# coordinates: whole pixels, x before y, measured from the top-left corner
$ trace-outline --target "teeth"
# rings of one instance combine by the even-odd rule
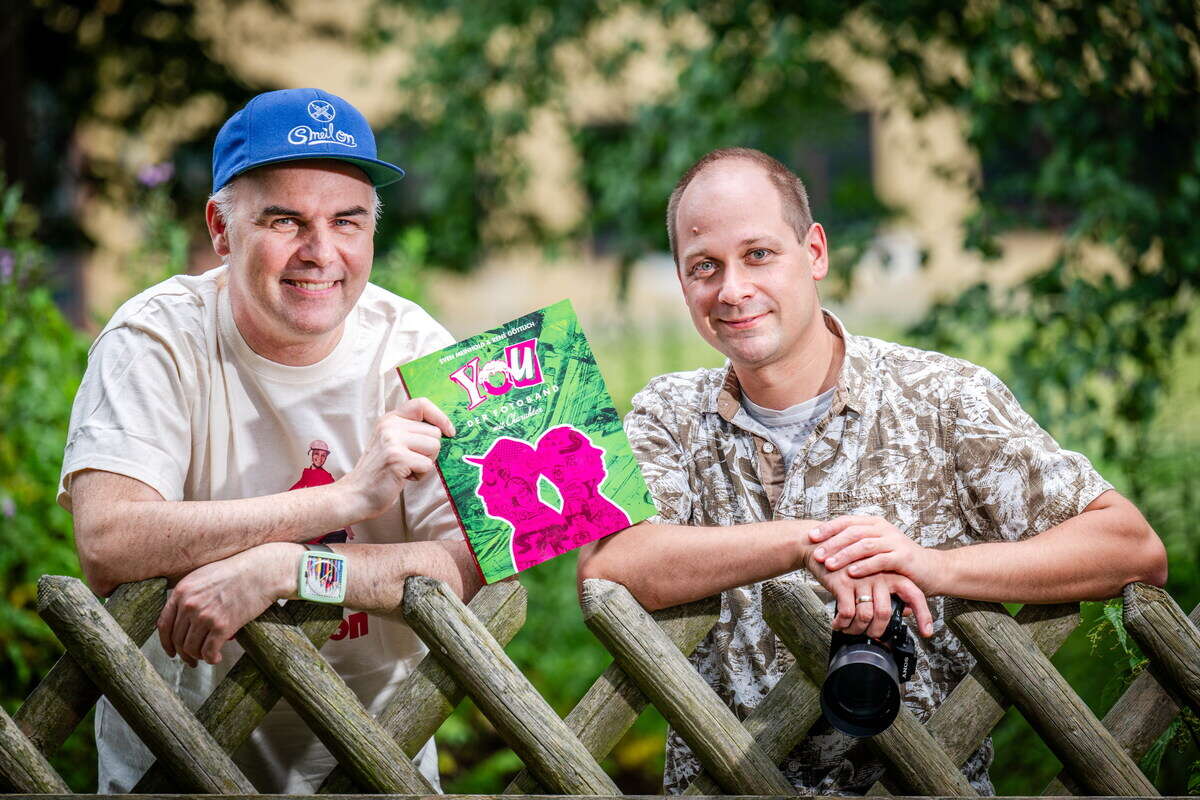
[[[285,279],[284,282],[303,288],[314,291],[318,291],[328,289],[335,285],[336,281],[314,282],[310,281],[292,280]]]

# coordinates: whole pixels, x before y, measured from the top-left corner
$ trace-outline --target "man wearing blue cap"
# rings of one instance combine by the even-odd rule
[[[199,276],[176,276],[125,302],[95,341],[72,414],[58,500],[75,515],[76,540],[84,572],[93,590],[108,595],[118,584],[163,575],[177,581],[144,652],[191,707],[199,705],[242,653],[232,636],[275,600],[297,597],[356,608],[321,651],[374,714],[426,651],[411,630],[388,614],[398,608],[407,575],[440,577],[464,597],[478,589],[478,576],[434,467],[442,436],[455,435],[449,419],[426,398],[408,399],[393,367],[453,342],[449,334],[416,305],[369,283],[378,200],[375,188],[402,178],[404,171],[376,157],[374,137],[363,116],[342,98],[312,88],[259,94],[224,124],[213,148],[213,195],[205,209],[213,247],[225,263]],[[333,758],[287,704],[281,701],[235,758],[260,791],[310,792],[334,766]],[[101,792],[128,792],[153,758],[106,700],[96,713]],[[314,440],[323,444],[331,483],[288,491]],[[432,740],[416,759],[432,788],[438,787]],[[313,545],[329,532],[353,530],[353,541]]]

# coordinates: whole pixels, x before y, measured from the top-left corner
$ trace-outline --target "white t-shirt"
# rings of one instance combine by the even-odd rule
[[[70,511],[71,477],[81,469],[98,469],[130,476],[156,489],[167,501],[241,499],[331,482],[351,469],[371,436],[378,417],[407,398],[394,367],[453,342],[452,336],[419,307],[370,283],[346,320],[343,336],[330,356],[305,368],[285,366],[259,356],[245,343],[232,319],[225,266],[197,276],[177,276],[125,302],[92,345],[87,370],[74,403],[58,501]],[[420,661],[427,649],[402,621],[347,610],[343,626],[320,651],[374,715],[379,712],[396,684]],[[283,699],[234,758],[261,792],[310,792],[335,765],[334,759]],[[460,537],[461,533],[438,475],[407,484],[397,504],[378,518],[353,525],[348,534],[354,542],[385,543]],[[126,793],[154,759],[109,703],[102,699],[96,717],[101,793]],[[234,640],[225,646],[220,665],[188,668],[179,659],[168,659],[154,633],[142,649],[190,708],[197,708],[243,652]],[[417,759],[419,768],[437,786],[436,756],[431,739]],[[324,465],[317,465],[308,451],[316,439],[330,450]]]

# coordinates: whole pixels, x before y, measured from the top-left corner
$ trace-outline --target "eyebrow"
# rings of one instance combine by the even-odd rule
[[[304,215],[300,211],[276,205],[271,205],[262,210],[258,218],[261,221],[271,217],[295,217],[304,218]],[[332,218],[338,218],[360,216],[366,215],[369,213],[367,209],[361,206],[354,206],[354,207],[336,212],[332,216]]]

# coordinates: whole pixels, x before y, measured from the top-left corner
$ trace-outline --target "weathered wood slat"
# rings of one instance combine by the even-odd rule
[[[101,694],[70,654],[64,653],[12,717],[19,727],[46,757],[52,756],[96,703]],[[166,598],[166,579],[156,578],[135,583],[123,584],[114,591],[105,604],[105,609],[136,645],[141,646],[153,630]]]
[[[743,725],[774,764],[780,763],[804,736],[821,715],[819,689],[808,677],[799,665],[793,665],[780,679],[763,700],[744,720]],[[720,795],[720,788],[707,772],[701,772],[682,794],[690,796]]]
[[[901,704],[899,713],[890,727],[870,740],[870,746],[882,756],[891,774],[904,786],[919,794],[973,796],[975,792],[960,771],[905,705]],[[809,587],[796,581],[773,580],[765,583],[763,593],[764,616],[770,626],[790,650],[815,684],[824,681],[831,637],[831,621],[823,605]]]
[[[355,694],[281,608],[272,604],[260,617],[244,626],[237,634],[237,640],[278,688],[291,706],[360,785],[374,791],[389,793],[423,794],[432,793],[432,788],[397,744],[363,706]]]
[[[77,579],[59,576],[43,576],[38,585],[38,612],[95,683],[112,702],[124,719],[154,754],[168,766],[183,787],[210,793],[254,793],[254,787],[166,684],[129,636],[120,628],[86,587]]]
[[[436,659],[426,656],[410,675],[403,680],[378,716],[379,723],[399,744],[408,756],[413,757],[461,702],[466,693]],[[481,588],[468,607],[502,646],[507,644],[525,623],[527,592],[517,581],[506,581]],[[318,794],[345,794],[357,791],[356,784],[345,769],[338,765],[318,788]]]
[[[1011,703],[999,688],[987,677],[982,668],[976,665],[934,712],[925,727],[956,765],[962,765],[1003,717]],[[1074,604],[1026,605],[1018,612],[1016,619],[1043,653],[1053,655],[1079,623],[1079,605]],[[890,793],[881,780],[868,791],[868,796],[882,796]]]
[[[553,792],[565,794],[620,794],[616,786],[563,721],[529,683],[482,624],[442,582],[427,577],[409,577],[406,582],[402,606],[406,620],[426,643],[434,655],[465,689],[507,742],[542,784]]]
[[[0,706],[0,789],[32,794],[57,793],[63,794],[70,793],[70,789],[41,753],[19,728],[13,719]]]
[[[1135,678],[1127,689],[1104,717],[1102,723],[1113,735],[1116,740],[1135,761],[1139,761],[1178,715],[1179,707],[1171,696],[1160,684],[1151,671],[1147,670]],[[1042,795],[1056,795],[1079,794],[1078,787],[1065,769],[1043,789]],[[1200,625],[1200,605],[1196,605],[1188,618],[1193,625]]]
[[[1093,794],[1126,796],[1158,795],[1153,786],[1132,760],[1011,616],[998,604],[953,599],[946,602],[946,617],[953,630],[972,652],[985,671],[1012,701],[1086,791]]]
[[[687,742],[711,776],[729,793],[770,794],[793,794],[793,788],[769,757],[757,746],[749,733],[633,597],[624,586],[609,581],[590,579],[583,582],[581,601],[585,622],[663,715]]]
[[[613,663],[606,668],[564,720],[593,757],[601,760],[612,751],[649,703],[637,685],[618,664]],[[698,601],[658,611],[651,615],[666,635],[685,656],[691,653],[715,623],[720,605],[719,595]],[[539,794],[545,791],[527,770],[521,771],[505,789],[503,794]]]
[[[196,717],[225,752],[232,754],[250,735],[280,698],[281,692],[266,676],[253,658],[243,654],[196,712]],[[282,609],[317,648],[323,645],[336,630],[342,617],[341,607],[292,599]],[[173,785],[169,770],[156,761],[133,788],[132,794],[145,794],[169,791]]]
[[[1124,618],[1126,627],[1150,661],[1150,669],[1164,688],[1175,696],[1177,701],[1191,706],[1193,710],[1200,712],[1200,630],[1190,622],[1169,594],[1160,588],[1145,583],[1132,583],[1124,588]]]

